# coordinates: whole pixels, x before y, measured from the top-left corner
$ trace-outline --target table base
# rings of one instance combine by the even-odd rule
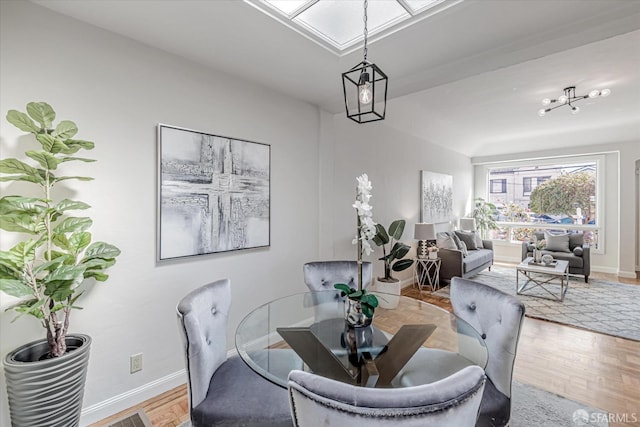
[[[535,272],[524,270],[518,268],[516,276],[516,293],[535,297],[553,300],[563,302],[566,293],[568,289],[568,273],[566,272],[561,275],[552,274],[539,272]],[[529,291],[537,287],[539,287],[548,293],[551,297],[536,295],[529,293],[525,293],[525,291]],[[554,285],[554,287],[558,285],[557,283],[553,283],[553,281],[559,279],[560,293],[554,292],[547,287],[547,285]],[[520,274],[526,278],[526,282],[521,285],[519,284]]]

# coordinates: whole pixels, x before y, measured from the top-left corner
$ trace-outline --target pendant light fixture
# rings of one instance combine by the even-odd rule
[[[543,117],[547,113],[557,108],[564,106],[570,107],[572,114],[578,114],[581,109],[577,106],[573,105],[575,102],[590,98],[594,98],[599,96],[606,97],[612,92],[608,89],[601,90],[595,89],[589,92],[588,94],[576,96],[575,91],[575,86],[570,86],[563,90],[564,94],[555,99],[546,98],[542,100],[542,105],[546,108],[543,108],[538,111],[538,116]]]
[[[387,77],[381,69],[367,60],[367,44],[368,40],[367,17],[367,12],[368,0],[364,0],[364,48],[363,53],[364,57],[363,61],[346,72],[342,74],[344,98],[347,117],[359,123],[366,123],[385,119],[388,80]]]

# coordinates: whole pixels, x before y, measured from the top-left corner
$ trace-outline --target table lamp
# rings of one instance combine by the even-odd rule
[[[475,218],[460,218],[459,221],[459,226],[460,230],[467,231],[476,231],[476,225]]]
[[[428,243],[436,240],[435,224],[431,223],[416,223],[414,229],[414,239],[418,240],[418,248],[417,253],[419,258],[427,258],[427,249]]]

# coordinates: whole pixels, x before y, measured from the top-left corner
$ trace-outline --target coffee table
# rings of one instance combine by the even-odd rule
[[[562,302],[567,291],[568,287],[568,261],[560,260],[555,260],[553,264],[548,266],[541,264],[532,264],[533,258],[529,256],[516,267],[516,293],[536,297],[556,300]],[[539,287],[548,293],[552,297],[546,297],[538,294],[524,293],[529,290]],[[520,276],[523,276],[524,283],[520,286]],[[557,284],[560,288],[560,292],[557,294]]]

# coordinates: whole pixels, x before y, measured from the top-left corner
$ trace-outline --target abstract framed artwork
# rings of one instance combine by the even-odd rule
[[[158,124],[158,259],[162,260],[221,252],[270,246],[270,145],[210,134],[163,124]]]
[[[426,171],[421,171],[421,222],[426,223],[438,223],[449,222],[453,217],[453,177],[449,175]]]

